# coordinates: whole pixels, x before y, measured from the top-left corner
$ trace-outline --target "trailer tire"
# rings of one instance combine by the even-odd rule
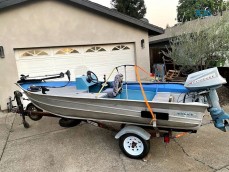
[[[31,103],[27,105],[26,109],[27,111],[38,112],[42,112],[42,110],[38,108],[34,105]],[[41,115],[36,115],[28,113],[28,115],[31,120],[36,121],[40,120],[42,117]]]
[[[72,127],[76,126],[81,123],[81,120],[77,119],[62,118],[59,120],[59,124],[62,128],[63,127],[69,128],[67,127]]]
[[[119,146],[123,153],[128,157],[134,159],[141,159],[145,157],[149,152],[150,150],[150,140],[146,140],[136,134],[131,133],[127,133],[120,137],[119,142]]]

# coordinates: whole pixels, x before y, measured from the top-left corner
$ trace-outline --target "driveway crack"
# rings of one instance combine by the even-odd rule
[[[57,132],[70,129],[72,128],[59,128],[61,129],[57,129],[45,132],[35,134],[27,136],[14,139],[10,140],[8,140],[8,142],[12,142],[21,140],[35,137],[40,136],[44,136],[48,134]],[[77,125],[78,127],[82,127],[80,126],[87,124],[82,123],[82,124]]]
[[[185,155],[200,163],[210,168],[215,171],[218,170],[213,167],[198,159],[194,157],[193,157],[187,153],[183,147],[182,146],[177,140],[173,139],[176,144],[180,147]]]
[[[119,154],[119,158],[120,157],[123,168],[124,172],[126,172],[126,168],[122,157],[121,156],[122,154],[120,150]]]
[[[214,123],[211,121],[209,122],[204,123],[200,126],[204,126],[211,125]]]
[[[10,135],[12,131],[14,122],[16,117],[16,116],[15,114],[9,130],[5,143],[1,154],[0,157],[0,163],[2,159],[2,158],[6,148],[9,138]]]
[[[219,171],[217,170],[228,169],[229,171],[229,164],[228,164],[216,170]]]

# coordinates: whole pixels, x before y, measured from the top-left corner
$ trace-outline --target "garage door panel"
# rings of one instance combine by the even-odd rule
[[[109,53],[96,53],[90,54],[92,53],[89,53],[85,54],[83,58],[84,58],[85,65],[99,65],[104,63],[109,62],[109,55],[110,57]]]
[[[45,59],[47,60],[42,60],[26,61],[28,60],[18,62],[18,66],[19,64],[20,68],[18,68],[18,71],[19,75],[22,74],[31,74],[29,75],[34,76],[47,73],[51,72],[53,68],[53,65],[52,60]]]
[[[127,64],[135,64],[135,58],[134,44],[114,44],[112,45],[86,46],[69,47],[57,48],[45,48],[44,50],[48,55],[39,56],[39,54],[35,54],[35,56],[31,56],[21,58],[21,55],[27,50],[16,50],[16,58],[18,70],[18,74],[30,74],[30,76],[44,75],[49,74],[64,72],[69,69],[72,75],[70,80],[75,80],[75,76],[85,74],[87,70],[90,70],[97,74],[100,80],[103,80],[104,73],[108,77],[114,67]],[[133,67],[131,68],[127,68],[127,76],[128,80],[136,80],[135,73]],[[117,72],[114,72],[110,80],[113,80]],[[120,72],[124,74],[124,70],[120,68]],[[29,48],[27,52],[33,52]],[[72,53],[74,49],[78,51],[73,53]],[[126,46],[128,49],[121,49]],[[57,54],[58,51],[64,54]],[[41,48],[39,51],[43,51]],[[114,50],[114,48],[117,49],[119,50]],[[90,50],[90,52],[86,51]]]
[[[69,58],[65,59],[67,58],[64,59],[54,58],[55,62],[54,61],[55,65],[54,68],[56,69],[71,68],[76,68],[78,66],[82,65],[83,61],[81,57],[80,59],[79,57],[77,58]]]

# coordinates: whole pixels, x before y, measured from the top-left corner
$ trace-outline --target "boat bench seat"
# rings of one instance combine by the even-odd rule
[[[172,102],[173,100],[173,95],[172,97],[171,93],[163,92],[158,92],[154,97],[152,101],[159,102]]]
[[[114,98],[115,96],[113,94],[113,88],[107,88],[107,89],[102,92],[102,93],[106,93],[107,94],[107,98]]]
[[[107,97],[107,93],[80,93],[77,95],[75,95],[75,97],[79,97],[77,96],[84,98],[106,98]]]
[[[87,90],[77,90],[75,86],[69,86],[67,87],[53,88],[49,88],[49,91],[46,93],[49,95],[62,95],[69,96],[80,93],[87,93]]]

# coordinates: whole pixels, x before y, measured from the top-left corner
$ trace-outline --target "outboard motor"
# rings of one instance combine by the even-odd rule
[[[217,68],[215,67],[216,68],[212,68],[201,71],[188,75],[188,77],[185,83],[185,87],[188,89],[192,92],[196,92],[200,93],[205,94],[209,105],[208,111],[209,111],[212,118],[214,122],[215,127],[223,131],[229,131],[229,123],[228,125],[229,118],[229,114],[224,112],[224,110],[220,107],[218,93],[217,95],[216,89],[227,83],[225,79],[220,75]]]

